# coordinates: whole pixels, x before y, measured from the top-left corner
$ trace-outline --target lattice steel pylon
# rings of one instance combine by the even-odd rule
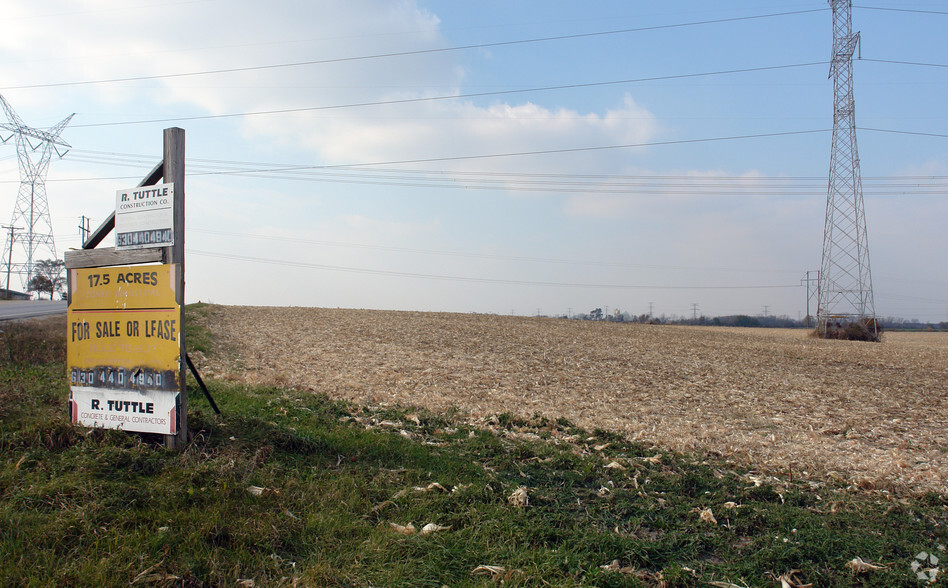
[[[820,280],[818,317],[820,332],[825,336],[831,336],[834,331],[860,321],[877,336],[869,256],[867,231],[856,137],[853,83],[853,55],[860,40],[860,34],[852,32],[852,0],[829,0],[833,16],[833,51],[829,75],[834,81],[834,117]]]
[[[8,123],[0,123],[0,131],[11,132],[4,138],[0,132],[0,142],[5,143],[14,137],[19,161],[20,185],[10,225],[18,230],[11,230],[6,240],[2,261],[2,275],[8,290],[10,274],[20,275],[22,289],[26,290],[33,272],[34,260],[39,253],[47,253],[54,261],[57,257],[45,186],[45,181],[51,158],[54,151],[60,159],[72,147],[59,136],[75,114],[71,115],[47,130],[32,128],[24,123],[0,94],[0,105],[8,118]]]

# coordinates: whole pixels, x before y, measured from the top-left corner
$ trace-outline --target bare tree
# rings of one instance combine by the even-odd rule
[[[51,300],[57,292],[62,292],[65,281],[65,272],[64,261],[47,259],[36,262],[33,275],[30,279],[27,290],[42,293],[48,292]]]

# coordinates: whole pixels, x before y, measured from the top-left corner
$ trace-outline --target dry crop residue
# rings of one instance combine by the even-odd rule
[[[255,384],[273,384],[320,392],[366,405],[403,404],[443,411],[454,408],[474,418],[505,412],[520,416],[564,417],[581,426],[619,431],[631,438],[679,451],[713,452],[771,472],[814,478],[840,475],[865,488],[881,487],[946,493],[948,481],[948,333],[887,333],[882,344],[817,340],[798,330],[679,327],[460,314],[261,307],[214,307],[205,324],[217,337],[223,351],[203,361],[202,370],[221,378]]]

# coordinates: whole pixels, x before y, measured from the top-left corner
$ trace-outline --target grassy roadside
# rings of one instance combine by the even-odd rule
[[[563,421],[519,421],[506,415],[489,415],[476,427],[449,416],[349,406],[315,394],[209,383],[225,419],[214,416],[200,392],[190,397],[193,442],[181,453],[169,452],[133,434],[73,428],[66,420],[67,384],[57,328],[42,321],[4,329],[0,349],[22,351],[0,356],[0,576],[1,585],[298,586],[542,586],[771,586],[811,584],[818,586],[919,586],[910,566],[920,551],[945,556],[947,500],[941,495],[902,497],[821,483],[781,480],[737,469],[723,460],[700,460],[629,443],[605,431],[582,431]],[[439,530],[421,533],[429,523]]]

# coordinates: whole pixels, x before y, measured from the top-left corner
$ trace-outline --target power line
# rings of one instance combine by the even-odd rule
[[[818,187],[825,187],[826,178],[821,176],[696,176],[689,174],[612,174],[488,171],[453,169],[430,169],[376,168],[360,170],[357,164],[346,164],[345,173],[363,172],[372,174],[385,173],[405,175],[410,174],[432,174],[440,176],[486,176],[500,178],[544,178],[562,180],[621,180],[659,182],[677,181],[690,186],[705,183],[718,184],[722,182],[786,183],[799,182],[819,182]],[[236,171],[245,171],[249,167],[256,171],[260,168],[277,170],[295,170],[312,172],[333,171],[337,166],[331,164],[319,165],[309,165],[199,158],[188,158],[191,170],[208,168],[225,172],[229,167]],[[103,160],[115,159],[116,165],[139,166],[153,164],[154,157],[149,155],[129,154],[93,150],[73,149],[71,159],[75,160],[77,155],[90,155],[83,161],[99,163],[95,156],[101,156]],[[926,180],[948,180],[948,175],[916,174],[918,175],[863,176],[864,180],[879,182],[897,181],[914,183]],[[893,130],[860,128],[860,130],[876,130],[884,132],[910,132]]]
[[[646,142],[625,144],[525,151],[457,156],[354,163],[349,164],[305,165],[290,166],[278,165],[271,168],[262,167],[258,169],[240,170],[210,171],[188,174],[192,175],[241,175],[270,172],[285,173],[306,170],[334,170],[382,166],[486,159],[602,151],[634,148],[707,143],[713,142],[796,136],[829,132],[829,129],[811,129],[810,130],[784,131],[753,134]]]
[[[613,145],[526,151],[462,156],[455,156],[371,162],[325,166],[338,169],[343,168],[440,162],[513,157],[589,152],[632,148],[706,143],[711,142],[794,136],[829,132],[829,129],[814,129],[812,130],[789,131],[704,138],[661,141],[654,141],[638,143]]]
[[[315,245],[378,251],[456,257],[537,263],[619,268],[698,271],[772,273],[790,273],[792,272],[770,269],[750,269],[721,267],[673,266],[642,264],[600,262],[593,260],[576,260],[507,255],[474,253],[376,245],[285,237],[273,235],[264,235],[203,229],[188,228],[189,232],[204,234],[276,241],[309,245]]]
[[[209,171],[193,173],[188,175],[245,175],[287,173],[308,170],[334,170],[397,165],[502,158],[602,151],[642,147],[708,143],[713,142],[793,136],[828,132],[827,128],[814,130],[791,131],[679,140],[658,141],[628,144],[555,149],[446,157],[370,162],[365,162],[354,164],[284,166],[279,166],[267,169]]]
[[[352,103],[240,112],[155,119],[145,119],[73,125],[73,128],[91,128],[209,120],[288,114],[356,108],[376,107],[440,101],[468,99],[494,96],[588,88],[714,76],[779,70],[828,65],[829,61],[819,61],[747,68],[636,78],[513,89],[465,93]],[[940,68],[948,68],[948,64],[941,64],[865,58],[861,60],[868,62]]]
[[[865,6],[853,5],[854,8],[865,10],[870,10],[894,12],[943,15],[948,15],[948,12],[942,11],[911,9],[898,8]]]
[[[860,61],[869,62],[890,64],[915,66],[941,68],[948,68],[948,64],[925,63],[921,62],[900,61],[896,60],[889,60],[866,58],[860,58]]]
[[[768,187],[755,185],[753,179],[743,182],[734,181],[730,183],[696,182],[691,183],[611,181],[564,182],[551,180],[539,181],[497,179],[471,180],[448,177],[429,177],[401,178],[389,176],[367,178],[362,175],[285,175],[266,173],[254,173],[248,175],[261,178],[348,184],[469,190],[499,190],[525,192],[597,194],[609,194],[629,196],[683,195],[698,196],[825,196],[825,186],[787,183]],[[872,196],[925,195],[943,195],[948,184],[943,181],[936,183],[925,177],[922,185],[919,180],[897,184],[885,183],[869,191]]]
[[[865,131],[885,133],[932,137],[941,138],[948,138],[948,134],[930,133],[926,132],[908,131],[885,129],[862,127],[857,127],[858,130]]]
[[[592,184],[585,186],[563,187],[555,185],[537,186],[513,182],[501,185],[494,184],[462,183],[445,179],[442,183],[420,179],[416,181],[381,180],[311,176],[283,176],[269,173],[248,174],[252,177],[275,180],[317,182],[394,187],[408,187],[446,190],[479,191],[494,191],[577,194],[591,195],[598,194],[621,195],[629,198],[669,196],[718,197],[825,197],[825,189],[821,187],[792,186],[766,189],[746,184],[720,185],[711,186],[699,184],[675,189],[663,186],[602,187]],[[948,188],[948,183],[942,177],[940,183],[919,184],[918,181],[932,178],[920,178],[915,182],[892,185],[884,184],[874,186],[870,183],[865,192],[866,196],[877,198],[903,196],[943,196]],[[51,179],[47,181],[62,183],[98,181],[115,181],[135,179],[138,175],[125,176],[68,178]],[[199,172],[193,172],[188,175],[194,177],[208,174]],[[0,184],[13,184],[14,180],[0,180]]]
[[[584,83],[579,83],[505,90],[385,100],[355,103],[242,112],[157,119],[149,119],[73,125],[73,128],[90,128],[178,122],[222,119],[269,115],[286,114],[378,106],[384,106],[507,95],[595,87],[702,77],[779,70],[826,65],[828,61],[813,62],[745,68],[707,72],[668,75]]]
[[[528,286],[541,286],[602,289],[637,289],[660,290],[745,290],[799,288],[800,284],[784,285],[707,286],[688,286],[684,285],[670,286],[646,285],[601,284],[516,280],[408,272],[320,264],[282,259],[264,258],[212,252],[188,249],[188,254],[193,255],[256,263],[351,273],[422,279]]]
[[[816,177],[798,176],[794,177],[661,175],[565,174],[452,170],[400,169],[373,164],[317,165],[299,165],[202,159],[191,159],[191,176],[241,176],[283,180],[447,189],[619,194],[631,196],[672,195],[812,196],[823,193],[825,179]],[[914,175],[910,176],[870,176],[865,178],[871,187],[870,194],[875,196],[918,195],[943,195],[948,176]],[[152,157],[105,152],[73,150],[74,160],[85,163],[117,165],[136,168],[150,165]],[[100,177],[60,178],[58,182],[116,180],[127,179],[133,176]]]
[[[554,36],[485,43],[448,47],[326,59],[221,69],[117,78],[16,86],[5,87],[6,90],[32,89],[143,81],[245,72],[339,63],[386,58],[410,56],[515,45],[568,40],[660,30],[789,16],[828,11],[824,8],[739,17],[735,17],[673,24]]]

